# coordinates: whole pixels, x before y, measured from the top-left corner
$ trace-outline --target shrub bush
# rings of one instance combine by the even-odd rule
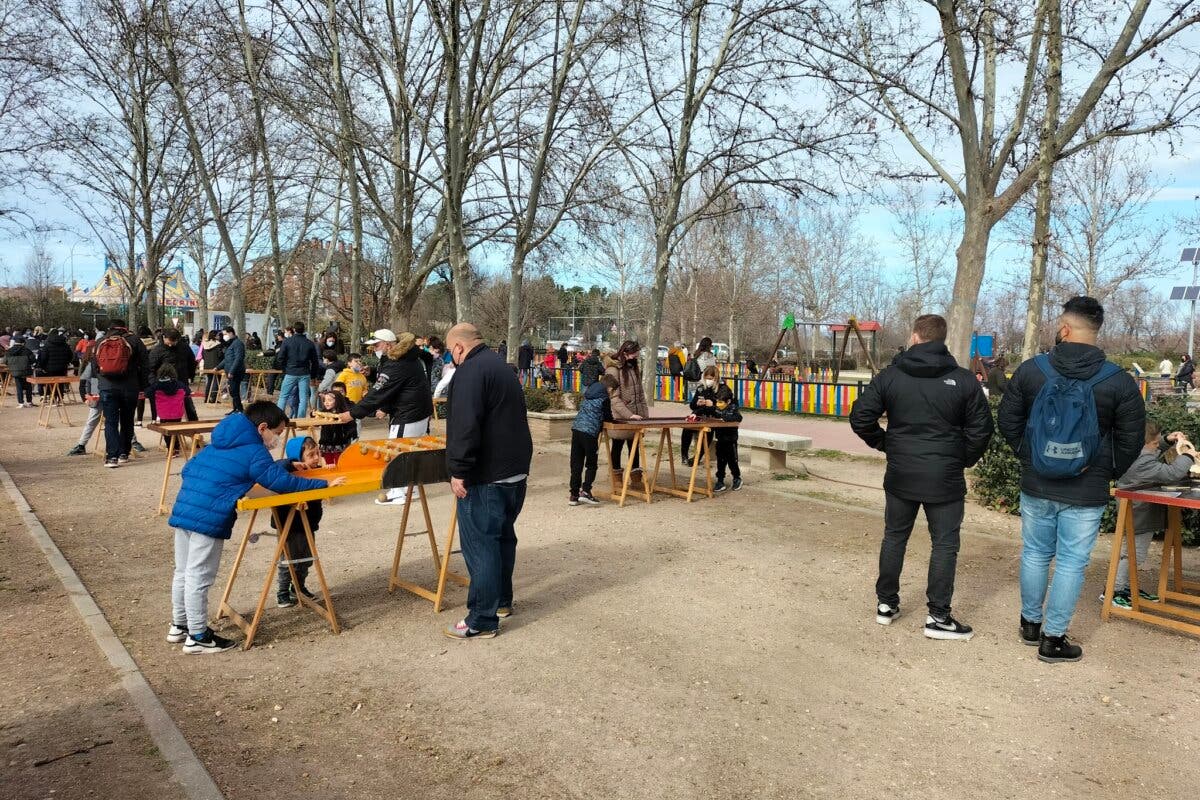
[[[559,408],[560,401],[557,393],[541,387],[524,386],[524,393],[527,410],[531,412],[542,412]]]
[[[974,469],[973,492],[983,505],[995,510],[1015,515],[1019,513],[1020,477],[1020,462],[997,430],[983,457]],[[1147,408],[1148,417],[1157,422],[1165,433],[1181,430],[1193,441],[1200,441],[1200,418],[1188,412],[1183,398],[1166,397],[1150,404]],[[1184,510],[1183,515],[1183,543],[1189,546],[1200,544],[1200,511]],[[1115,499],[1108,504],[1101,522],[1101,530],[1106,533],[1115,530],[1116,504]],[[994,420],[999,403],[998,399],[992,399],[991,406]]]

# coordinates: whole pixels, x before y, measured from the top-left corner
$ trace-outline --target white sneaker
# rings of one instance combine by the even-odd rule
[[[876,620],[878,624],[885,625],[890,625],[893,620],[898,616],[899,611],[899,607],[892,607],[887,604],[879,603],[877,609]]]
[[[177,626],[173,622],[169,628],[166,638],[167,643],[177,644],[184,642],[188,637],[188,630],[184,627]]]

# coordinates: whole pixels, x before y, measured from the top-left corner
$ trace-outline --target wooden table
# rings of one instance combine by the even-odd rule
[[[0,364],[0,408],[2,408],[7,399],[8,394],[12,381],[12,377],[10,372],[6,365]]]
[[[222,420],[214,419],[212,420],[168,422],[154,422],[147,425],[146,429],[166,437],[174,436],[188,439],[188,451],[184,461],[194,455],[199,446],[201,437],[211,433]],[[176,449],[172,446],[168,446],[158,505],[156,515],[165,514],[165,497]]]
[[[146,428],[163,436],[176,436],[189,439],[189,443],[185,460],[194,455],[199,448],[201,437],[210,434],[224,418],[207,420],[171,422],[157,422],[149,424]],[[319,418],[297,418],[290,419],[285,429],[282,444],[283,448],[294,431],[301,430],[308,431],[326,424],[335,424],[335,420]],[[159,504],[156,515],[166,514],[165,497],[171,473],[171,467],[176,454],[174,448],[168,447],[160,493]]]
[[[258,487],[238,503],[238,510],[253,512],[239,545],[219,606],[217,619],[228,618],[245,633],[244,650],[252,646],[260,626],[273,581],[281,564],[286,564],[293,582],[297,581],[294,565],[281,532],[287,530],[298,514],[311,554],[311,561],[319,583],[323,605],[297,592],[298,607],[307,608],[325,620],[334,634],[340,633],[340,628],[314,536],[304,511],[308,502],[379,491],[407,453],[444,452],[444,439],[437,437],[359,441],[343,452],[337,465],[303,472],[303,477],[330,479],[341,476],[346,478],[346,483],[336,487],[279,495]],[[388,582],[388,593],[401,588],[431,601],[436,614],[440,609],[446,583],[449,579],[468,586],[468,578],[448,570],[457,519],[452,512],[445,550],[439,553],[422,482],[410,481],[407,487],[410,501],[415,489],[420,499],[426,523],[426,531],[408,533],[409,504],[405,504]],[[249,618],[231,606],[230,597],[249,545],[262,536],[274,536],[277,540],[253,613]],[[437,580],[435,591],[398,578],[403,541],[408,536],[427,534],[431,547]],[[260,510],[269,510],[276,525],[273,531],[262,533],[252,532]]]
[[[1105,590],[1102,617],[1106,621],[1112,616],[1132,619],[1200,637],[1200,582],[1184,579],[1182,567],[1182,529],[1181,518],[1183,509],[1200,509],[1200,487],[1184,491],[1152,490],[1116,490],[1113,494],[1118,500],[1118,514]],[[1164,538],[1157,591],[1160,602],[1147,601],[1140,598],[1132,507],[1133,502],[1146,502],[1167,506],[1167,528]],[[1131,609],[1112,606],[1116,575],[1123,542],[1127,549]]]
[[[249,402],[253,402],[258,398],[260,394],[267,395],[265,384],[266,376],[271,375],[284,375],[283,371],[274,369],[247,369],[246,374],[249,378],[253,378],[253,382],[250,389],[249,396]]]
[[[631,485],[633,478],[633,457],[627,458],[620,483],[610,468],[611,490],[608,498],[617,500],[622,508],[631,490],[647,502],[651,502],[653,493],[657,492],[679,497],[691,502],[698,491],[711,499],[712,493],[711,455],[708,432],[720,428],[737,428],[740,423],[701,418],[694,421],[682,418],[654,418],[605,423],[603,430],[606,436],[611,467],[611,433],[616,432],[633,432],[633,451],[638,454],[642,472],[641,489]],[[698,439],[687,488],[678,485],[675,467],[672,429],[696,431]],[[645,437],[646,431],[659,431],[658,449],[653,472],[646,469]],[[670,486],[659,485],[659,475],[665,453],[670,474]],[[704,465],[704,485],[698,488],[697,480],[702,460]]]
[[[42,395],[38,417],[38,427],[50,428],[54,409],[58,410],[60,421],[69,428],[72,424],[65,408],[68,391],[64,394],[63,387],[79,383],[80,378],[76,376],[40,376],[27,378],[29,385],[49,387],[47,391]]]
[[[203,404],[221,404],[221,396],[223,389],[227,388],[228,383],[226,373],[220,369],[201,369],[198,373],[202,376],[217,375],[216,388],[211,395],[214,399],[209,401],[210,394],[207,390],[207,382],[202,380],[201,384],[205,391]]]

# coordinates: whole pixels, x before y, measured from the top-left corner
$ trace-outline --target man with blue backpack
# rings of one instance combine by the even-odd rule
[[[998,411],[998,428],[1022,463],[1020,504],[1023,542],[1020,575],[1021,602],[1020,636],[1025,644],[1038,647],[1038,659],[1048,663],[1071,662],[1082,659],[1082,648],[1068,641],[1067,633],[1109,495],[1110,482],[1121,477],[1139,455],[1144,443],[1146,409],[1134,378],[1107,360],[1095,341],[1105,318],[1101,304],[1092,297],[1074,297],[1067,301],[1056,323],[1055,346],[1051,352],[1022,363],[1013,375]],[[1056,561],[1053,581],[1048,580],[1051,560]]]

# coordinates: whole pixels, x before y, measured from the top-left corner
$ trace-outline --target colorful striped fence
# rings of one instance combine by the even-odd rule
[[[731,386],[739,406],[744,409],[838,417],[848,417],[852,406],[865,384],[835,384],[827,382],[799,382],[779,380],[761,380],[745,378],[730,378],[725,381]],[[685,402],[685,381],[665,375],[658,375],[655,384],[655,399],[670,402]],[[577,393],[582,391],[580,371],[555,369],[560,390]],[[542,387],[546,382],[536,373],[526,379],[526,383]]]

